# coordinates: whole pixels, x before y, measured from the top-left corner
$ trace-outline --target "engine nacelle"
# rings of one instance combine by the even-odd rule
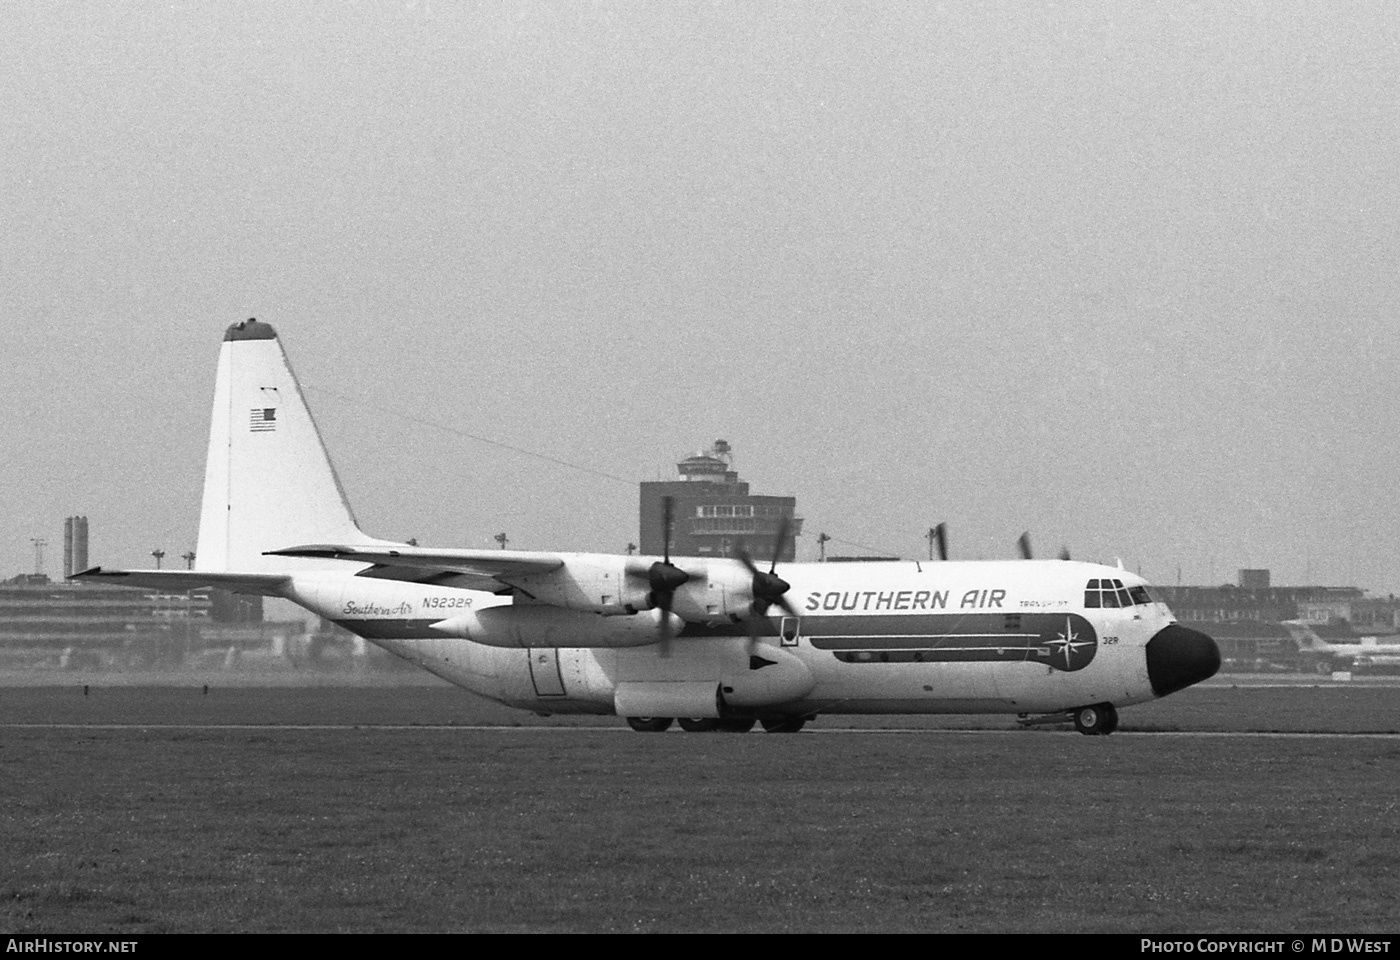
[[[509,648],[531,647],[600,648],[642,646],[658,642],[661,636],[661,611],[648,611],[625,617],[617,616],[604,617],[593,613],[535,604],[514,604],[475,610],[432,624],[431,629],[446,636],[458,637],[489,646]],[[671,634],[678,632],[684,625],[678,618],[671,617]]]
[[[701,565],[688,564],[684,561],[677,561],[678,566],[690,573],[692,578],[675,591],[672,612],[686,621],[700,623],[710,623],[744,619],[752,614],[753,592],[753,577],[738,560],[710,560]]]
[[[725,705],[738,708],[761,708],[775,706],[804,698],[815,688],[815,679],[806,664],[795,656],[767,644],[761,644],[750,654],[747,669],[732,669],[725,672],[720,679],[720,695]]]
[[[547,572],[500,578],[542,604],[609,616],[625,616],[654,608],[656,597],[647,573],[660,558],[583,554],[571,556],[563,566]],[[739,560],[679,558],[672,563],[690,578],[673,589],[671,611],[686,622],[711,623],[741,620],[752,614],[754,577]]]
[[[543,604],[609,616],[629,615],[652,607],[651,592],[643,567],[639,575],[637,558],[599,554],[573,556],[563,566],[547,572],[500,578]]]

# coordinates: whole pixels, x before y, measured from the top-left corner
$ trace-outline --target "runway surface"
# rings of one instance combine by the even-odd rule
[[[505,736],[562,733],[585,735],[635,733],[628,727],[593,727],[559,726],[506,727],[495,725],[442,724],[284,724],[118,723],[0,723],[0,729],[26,730],[143,731],[341,731],[346,732],[369,731],[430,732],[441,733],[492,732]],[[1352,740],[1363,738],[1386,740],[1400,739],[1400,732],[1176,731],[1122,731],[1112,735],[1119,739],[1204,737],[1213,738],[1331,738]],[[804,730],[802,735],[837,736],[874,736],[897,735],[942,736],[1020,736],[1026,732],[1022,730],[887,728],[873,729],[836,728]],[[727,735],[720,733],[710,733],[717,738]]]
[[[637,734],[616,717],[540,718],[446,689],[111,687],[0,688],[0,745],[3,749],[0,928],[145,932],[279,931],[834,932],[944,931],[1103,932],[1381,931],[1394,928],[1393,878],[1400,854],[1393,785],[1400,771],[1400,697],[1393,687],[1228,685],[1200,687],[1123,712],[1123,727],[1110,737],[1086,737],[1065,726],[1020,728],[1013,717],[820,717],[799,734]]]

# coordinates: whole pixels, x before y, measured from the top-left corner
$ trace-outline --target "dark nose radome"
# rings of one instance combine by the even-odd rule
[[[1205,634],[1184,627],[1179,624],[1171,624],[1152,637],[1146,647],[1147,668],[1152,689],[1157,696],[1162,697],[1209,678],[1217,672],[1221,664],[1220,652],[1214,640]]]

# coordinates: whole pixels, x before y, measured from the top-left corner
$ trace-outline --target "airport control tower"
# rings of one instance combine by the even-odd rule
[[[663,555],[664,497],[671,496],[675,501],[670,553],[674,556],[732,557],[745,548],[756,562],[769,560],[783,517],[790,518],[787,533],[779,550],[778,561],[795,561],[795,538],[800,534],[802,521],[795,516],[795,497],[750,495],[748,482],[740,481],[733,467],[732,449],[726,440],[716,440],[711,449],[694,454],[677,463],[680,480],[640,483],[640,551],[647,555]]]

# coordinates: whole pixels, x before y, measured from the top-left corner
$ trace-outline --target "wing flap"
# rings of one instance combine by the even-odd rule
[[[376,565],[358,572],[355,577],[388,580],[426,585],[499,593],[506,589],[501,582],[491,577],[414,567]]]

